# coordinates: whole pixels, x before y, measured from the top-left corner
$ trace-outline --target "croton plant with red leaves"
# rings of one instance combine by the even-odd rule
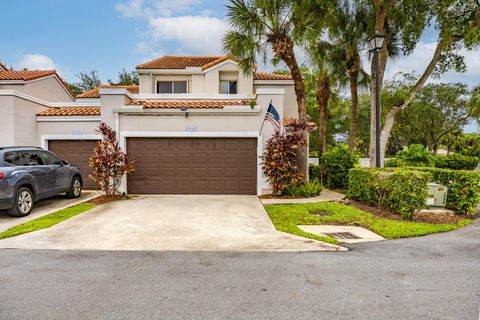
[[[305,132],[310,128],[310,124],[304,121],[294,120],[290,119],[287,129],[288,133],[283,135],[277,132],[268,140],[266,144],[262,166],[264,173],[272,187],[273,194],[279,195],[283,193],[288,186],[295,185],[303,180],[303,176],[298,169],[296,156],[299,146],[306,143]]]
[[[89,160],[89,164],[93,170],[90,176],[95,182],[97,186],[100,190],[104,191],[107,196],[111,196],[117,193],[123,176],[128,175],[134,172],[134,161],[127,156],[118,145],[116,133],[112,128],[105,123],[102,122],[96,132],[102,135],[102,140],[97,143],[92,156]]]

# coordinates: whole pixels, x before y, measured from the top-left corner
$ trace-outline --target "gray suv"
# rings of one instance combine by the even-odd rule
[[[21,217],[30,214],[36,201],[63,193],[66,193],[67,197],[74,198],[81,196],[83,180],[82,182],[81,172],[77,167],[70,165],[67,161],[58,159],[54,154],[41,148],[35,147],[4,147],[0,149],[0,209],[7,209],[10,216]]]

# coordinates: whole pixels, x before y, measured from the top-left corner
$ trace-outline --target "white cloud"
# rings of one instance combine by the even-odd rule
[[[152,39],[156,42],[162,43],[166,41],[174,41],[178,43],[179,49],[197,54],[220,54],[222,51],[222,38],[227,27],[225,21],[217,18],[204,16],[179,16],[177,17],[172,17],[150,18],[149,23]]]
[[[24,69],[24,68],[32,70],[49,70],[54,69],[56,68],[55,64],[51,58],[45,55],[39,54],[24,54],[19,60],[17,64],[20,68]]]
[[[144,54],[146,59],[163,54],[166,52],[170,54],[192,54],[201,55],[222,53],[222,39],[227,28],[226,22],[222,19],[211,16],[212,12],[204,10],[194,15],[184,14],[193,10],[192,8],[202,3],[202,0],[131,0],[127,2],[119,3],[114,7],[126,17],[130,17],[146,19],[148,28],[143,37],[136,47],[135,51]]]

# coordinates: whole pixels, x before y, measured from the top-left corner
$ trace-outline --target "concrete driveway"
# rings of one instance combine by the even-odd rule
[[[49,249],[114,250],[166,250],[209,251],[301,251],[340,250],[344,248],[276,231],[257,196],[231,196],[179,195],[177,196],[136,196],[129,200],[118,201],[106,204],[47,229],[7,239],[0,240],[0,248]]]

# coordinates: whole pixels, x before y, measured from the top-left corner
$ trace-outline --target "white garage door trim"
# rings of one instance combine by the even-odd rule
[[[262,136],[257,132],[151,132],[129,131],[120,132],[120,139],[119,143],[121,148],[128,154],[127,145],[127,138],[131,137],[146,138],[152,137],[153,138],[180,138],[185,137],[196,138],[194,137],[203,138],[256,138],[257,140],[257,195],[261,195],[262,185],[261,183],[262,179],[262,159],[261,155],[263,154]],[[127,181],[126,177],[123,177],[121,185],[119,189],[120,192],[127,192]]]
[[[51,140],[101,140],[101,135],[43,135],[42,134],[40,144],[41,142],[41,147],[46,150],[48,150],[48,141]]]

